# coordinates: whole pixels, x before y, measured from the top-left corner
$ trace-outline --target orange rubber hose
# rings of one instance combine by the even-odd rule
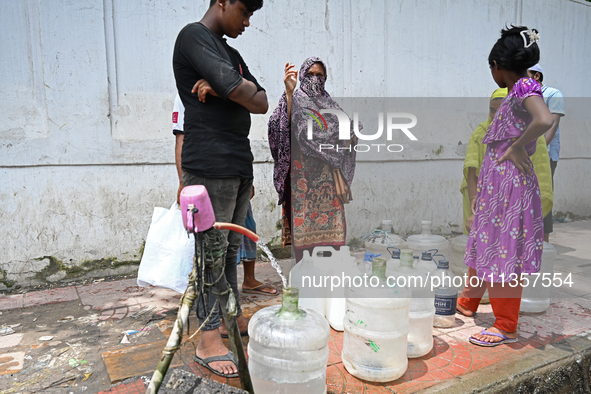
[[[219,230],[230,230],[235,231],[242,234],[246,236],[255,242],[259,241],[259,236],[253,232],[241,226],[232,223],[216,222],[215,222],[213,227]]]

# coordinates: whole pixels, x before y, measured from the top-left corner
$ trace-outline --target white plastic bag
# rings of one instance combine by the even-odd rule
[[[182,214],[176,202],[168,209],[155,207],[151,223],[146,240],[143,254],[138,272],[137,282],[139,286],[145,287],[150,285],[172,289],[180,293],[184,293],[187,287],[189,275],[193,269],[194,245],[194,234],[188,235],[183,225]]]

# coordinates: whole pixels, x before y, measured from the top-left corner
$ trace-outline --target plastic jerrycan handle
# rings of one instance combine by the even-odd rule
[[[329,246],[315,246],[312,252],[312,257],[317,256],[317,253],[323,251],[321,252],[328,251],[332,253],[330,254],[335,254],[333,253],[337,252],[333,247]]]
[[[327,271],[327,266],[320,266],[316,263],[320,260],[327,260],[327,262],[330,262],[330,259],[337,257],[337,252],[333,247],[329,246],[318,246],[313,249],[312,254],[312,259],[316,268],[318,268],[324,271]],[[327,251],[331,253],[331,257],[323,257],[325,256],[319,257],[318,254],[320,252],[324,252]]]

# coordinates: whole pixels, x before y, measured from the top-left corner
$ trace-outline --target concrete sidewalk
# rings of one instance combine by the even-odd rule
[[[136,287],[135,278],[112,282],[105,282],[0,297],[0,323],[12,327],[15,333],[0,336],[0,394],[45,392],[50,393],[144,393],[151,374],[158,361],[176,315],[180,295],[170,290]],[[434,329],[435,345],[433,351],[424,357],[410,360],[406,374],[398,380],[385,384],[375,384],[358,380],[347,373],[340,360],[343,334],[332,331],[327,377],[328,393],[392,393],[443,392],[447,393],[500,392],[589,393],[591,338],[591,220],[557,224],[550,240],[558,251],[555,272],[572,273],[573,286],[555,289],[551,306],[546,313],[520,316],[519,343],[491,348],[476,347],[466,340],[470,335],[490,326],[494,319],[489,305],[481,306],[476,319],[457,316],[457,326],[450,329]],[[209,378],[236,386],[239,379],[221,379],[197,366],[192,360],[198,335],[185,342],[173,361],[170,369],[183,368]],[[249,316],[264,307],[280,302],[280,296],[241,294],[244,314]],[[279,278],[267,262],[257,265],[257,277],[280,288]],[[190,333],[197,328],[196,320],[191,320]],[[284,270],[289,266],[289,261],[283,261]]]

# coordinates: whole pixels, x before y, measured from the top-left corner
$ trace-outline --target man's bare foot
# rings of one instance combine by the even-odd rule
[[[196,352],[197,357],[201,358],[202,360],[210,357],[227,355],[229,351],[223,343],[218,329],[207,331],[202,331],[201,337]],[[207,364],[212,368],[223,374],[233,374],[238,372],[237,366],[231,361],[214,361]]]
[[[272,295],[277,294],[277,290],[270,286],[266,284],[255,279],[255,260],[243,260],[242,264],[244,272],[244,279],[242,287],[242,291],[253,291]]]
[[[457,302],[456,308],[460,313],[461,314],[468,317],[473,317],[475,314],[476,313],[462,306],[458,303]]]
[[[237,323],[239,328],[239,332],[245,332],[248,328],[249,319],[244,317],[243,315],[239,315],[237,318]],[[228,335],[227,329],[224,321],[222,320],[221,326],[220,326],[219,330],[220,334],[224,335]]]
[[[484,342],[494,343],[503,341],[503,339],[499,337],[490,335],[483,335],[479,333],[477,334],[473,334],[471,337]],[[516,331],[511,333],[501,330],[493,326],[493,327],[490,328],[486,330],[486,331],[494,333],[498,333],[504,335],[509,338],[513,339],[517,337]]]

